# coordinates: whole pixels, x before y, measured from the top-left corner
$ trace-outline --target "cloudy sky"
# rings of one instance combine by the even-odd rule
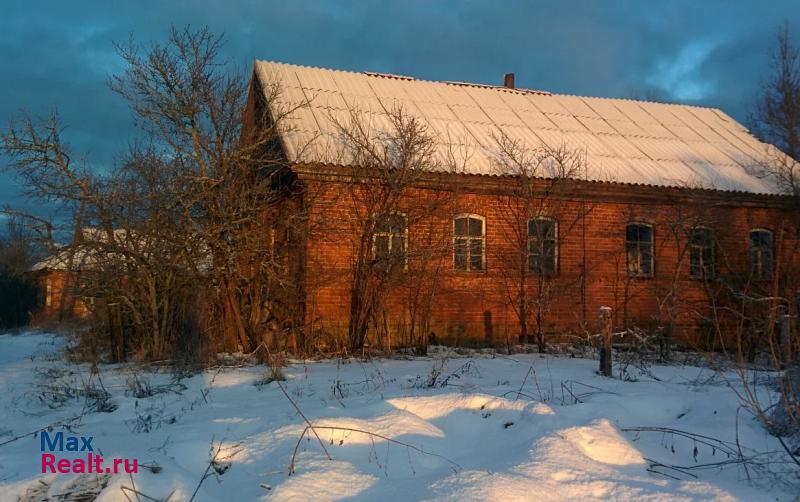
[[[3,0],[0,12],[0,125],[3,129],[21,107],[37,114],[58,108],[67,127],[65,135],[76,153],[84,154],[91,165],[101,169],[113,168],[115,153],[125,149],[133,134],[126,105],[106,87],[107,76],[123,69],[112,42],[127,40],[131,32],[139,41],[163,40],[170,24],[204,26],[227,36],[226,55],[243,70],[250,66],[254,58],[345,69],[405,74],[427,79],[500,83],[505,72],[516,72],[517,86],[581,95],[619,97],[652,97],[719,107],[745,122],[760,82],[768,71],[769,53],[779,26],[787,20],[795,40],[800,42],[800,11],[797,0],[708,0],[440,1],[427,0],[291,1],[254,0],[196,1],[69,1]],[[0,157],[0,204],[21,202],[13,178],[1,169],[8,160]]]

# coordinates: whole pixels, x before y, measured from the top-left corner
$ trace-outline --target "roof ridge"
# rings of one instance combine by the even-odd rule
[[[364,75],[377,78],[386,78],[406,81],[491,89],[503,92],[515,92],[523,94],[529,93],[557,97],[561,96],[585,99],[594,99],[612,101],[621,101],[645,104],[654,104],[678,107],[687,107],[722,112],[727,118],[733,118],[719,107],[685,103],[669,103],[650,100],[625,97],[594,96],[564,92],[555,92],[544,90],[523,88],[521,87],[509,88],[501,85],[452,80],[434,80],[408,75],[367,70],[361,71],[310,65],[306,65],[269,60],[255,58],[256,62],[275,64],[307,69],[329,71],[354,75]]]
[[[372,71],[360,71],[332,68],[310,65],[305,65],[276,61],[256,59],[256,62],[282,65],[291,67],[315,70],[329,71],[354,75],[363,75],[371,77],[392,79],[417,82],[446,85],[452,85],[469,87],[494,89],[506,92],[516,92],[522,94],[532,93],[543,95],[554,95],[550,91],[524,88],[518,87],[510,88],[500,85],[461,81],[440,80],[436,80],[421,78],[409,75]]]

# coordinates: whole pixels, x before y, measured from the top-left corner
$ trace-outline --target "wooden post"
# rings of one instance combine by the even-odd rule
[[[603,305],[600,309],[600,322],[602,337],[602,345],[600,349],[600,366],[599,370],[601,374],[608,377],[612,376],[612,346],[611,342],[612,328],[612,308]]]

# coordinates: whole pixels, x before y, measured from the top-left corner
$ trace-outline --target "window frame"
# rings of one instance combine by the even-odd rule
[[[749,273],[752,278],[759,281],[771,281],[774,274],[774,232],[767,228],[758,227],[750,229],[748,233],[748,251]],[[755,233],[765,233],[769,235],[769,242],[770,264],[769,274],[765,277],[762,272],[757,275],[755,269],[754,271],[752,236]],[[763,262],[760,267],[763,269]]]
[[[473,273],[482,273],[486,272],[486,250],[487,230],[486,217],[478,214],[470,213],[461,213],[453,216],[452,221],[452,260],[453,270],[458,272]],[[458,268],[456,262],[456,241],[460,238],[469,241],[479,238],[477,237],[468,235],[469,229],[469,219],[476,219],[481,221],[481,236],[479,237],[481,241],[481,269],[472,269],[471,260],[470,244],[467,245],[466,268]],[[467,218],[467,235],[460,236],[456,234],[456,220]]]
[[[653,224],[642,221],[631,221],[625,224],[625,243],[626,265],[626,272],[629,278],[635,278],[648,279],[655,277],[655,249],[654,245],[655,237],[655,227]],[[628,241],[628,229],[632,226],[645,227],[649,228],[650,232],[649,250],[650,254],[650,269],[648,273],[632,273],[630,267],[628,248],[632,241]],[[636,241],[637,249],[642,249],[639,247],[643,241]],[[639,265],[641,265],[641,254],[639,254]]]
[[[537,216],[528,219],[526,223],[527,239],[526,270],[527,274],[538,274],[540,271],[531,269],[531,244],[530,223],[536,221],[545,221],[553,224],[553,242],[554,246],[553,255],[553,267],[552,271],[542,271],[543,276],[550,277],[557,276],[559,272],[559,246],[560,242],[559,235],[559,221],[555,218],[547,216]]]
[[[408,234],[409,232],[408,217],[406,213],[401,211],[387,211],[379,214],[375,216],[376,229],[380,219],[381,218],[387,216],[401,216],[403,219],[403,229],[401,233],[403,244],[403,269],[404,271],[408,269]],[[379,236],[383,236],[388,237],[389,249],[388,247],[389,256],[391,256],[392,239],[395,234],[391,230],[388,232],[382,232],[375,230],[373,231],[371,247],[371,256],[373,263],[377,263],[379,259],[377,255],[376,241]]]
[[[716,265],[715,234],[712,228],[702,225],[698,225],[691,229],[689,237],[689,275],[694,279],[706,279],[715,277],[716,273]],[[710,271],[704,260],[702,250],[707,248],[704,246],[696,246],[693,241],[695,232],[702,230],[708,231],[709,235],[709,246],[711,257]],[[695,248],[700,249],[701,267],[700,265],[701,273],[697,274],[693,272],[692,253]]]
[[[54,288],[52,276],[48,274],[45,279],[45,307],[48,308],[52,307],[53,304]]]

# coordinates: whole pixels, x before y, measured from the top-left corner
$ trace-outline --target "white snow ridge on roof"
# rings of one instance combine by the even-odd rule
[[[335,163],[339,132],[331,117],[346,124],[351,108],[363,112],[375,128],[389,126],[383,112],[401,106],[404,111],[424,121],[435,136],[442,156],[462,153],[468,174],[502,175],[493,159],[497,147],[493,138],[503,134],[530,148],[545,145],[556,148],[562,145],[585,152],[588,166],[583,176],[586,180],[677,187],[690,187],[777,195],[781,190],[770,180],[757,175],[765,160],[779,155],[774,147],[760,142],[741,125],[718,109],[620,99],[592,98],[476,84],[425,81],[404,76],[331,70],[256,60],[255,74],[262,82],[281,86],[279,102],[271,105],[294,110],[287,118],[283,140],[290,163]]]

